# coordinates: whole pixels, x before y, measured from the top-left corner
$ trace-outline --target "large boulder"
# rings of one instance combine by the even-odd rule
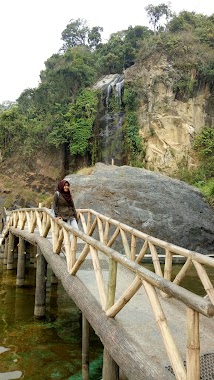
[[[97,163],[91,175],[85,175],[75,174],[69,175],[65,178],[70,182],[76,207],[92,209],[107,216],[115,219],[153,236],[188,249],[196,251],[205,254],[209,254],[214,253],[214,210],[203,198],[201,194],[197,189],[183,182],[148,170],[126,166],[118,167]]]

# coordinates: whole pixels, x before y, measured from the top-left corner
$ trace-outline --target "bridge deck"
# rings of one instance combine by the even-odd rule
[[[143,285],[139,290],[115,317],[115,326],[121,326],[125,332],[127,338],[128,337],[138,345],[140,354],[145,354],[144,358],[148,357],[150,362],[155,364],[156,368],[159,367],[162,374],[158,379],[164,379],[171,380],[175,379],[159,328],[158,323],[156,320],[147,295]],[[161,298],[161,304],[163,311],[166,316],[169,326],[181,356],[185,364],[187,339],[186,312],[186,306],[182,303],[173,298]],[[206,318],[200,314],[200,343],[201,365],[201,371],[200,380],[214,380],[214,318]],[[85,261],[75,276],[80,279],[85,288],[100,305],[100,299],[95,273],[97,268],[93,268],[90,252]],[[117,278],[116,299],[117,301],[127,288],[133,281],[136,275],[125,267],[118,263]],[[103,253],[99,252],[99,257],[106,289],[108,285],[108,278],[109,270],[108,257]],[[82,242],[78,237],[77,251],[82,252]],[[142,374],[142,379],[156,379],[157,377],[153,376],[147,377]],[[54,254],[60,262],[65,262],[65,256],[60,258]],[[53,235],[49,234],[48,239],[51,243]],[[52,246],[50,254],[53,257]],[[207,358],[211,358],[208,365]],[[207,375],[207,367],[210,371]],[[37,229],[33,232],[37,234]],[[103,311],[100,306],[100,312]]]
[[[147,355],[153,360],[159,363],[161,367],[171,370],[169,360],[164,347],[162,338],[156,322],[147,296],[142,286],[135,295],[118,314],[115,319],[138,344]],[[170,326],[173,336],[176,337],[176,343],[185,362],[186,350],[186,309],[183,304],[176,300],[171,298],[163,298],[161,304]],[[214,352],[214,318],[209,319],[200,315],[201,352],[201,356]],[[77,275],[98,301],[99,297],[94,271],[87,269],[79,271]],[[119,265],[118,272],[116,298],[117,299],[134,279],[134,273],[133,275],[127,270]],[[108,273],[103,270],[104,279],[107,285],[108,277]],[[206,377],[201,377],[201,379],[210,379]]]

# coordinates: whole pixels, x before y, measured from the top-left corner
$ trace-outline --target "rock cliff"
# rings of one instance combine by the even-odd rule
[[[191,99],[182,100],[177,98],[175,86],[176,82],[176,72],[172,64],[163,53],[156,53],[146,59],[139,61],[124,72],[125,80],[125,84],[135,82],[140,90],[141,95],[140,100],[140,107],[138,111],[138,116],[140,127],[140,133],[144,141],[146,168],[171,175],[176,175],[179,167],[184,166],[190,169],[197,166],[197,160],[192,149],[193,136],[204,126],[214,126],[214,117],[213,107],[211,107],[212,99],[208,86],[203,85]],[[192,80],[196,74],[192,71]]]

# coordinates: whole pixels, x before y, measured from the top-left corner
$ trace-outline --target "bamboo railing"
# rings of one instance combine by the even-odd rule
[[[47,237],[52,240],[54,254],[59,254],[64,243],[68,272],[72,275],[76,275],[81,268],[89,253],[93,263],[100,300],[101,307],[109,317],[115,317],[142,286],[148,298],[156,321],[161,333],[164,345],[176,378],[180,380],[200,380],[200,350],[199,327],[199,315],[201,314],[209,318],[214,316],[214,291],[212,283],[206,271],[204,266],[214,267],[214,260],[199,253],[190,251],[155,238],[108,217],[91,210],[78,210],[79,224],[80,229],[69,227],[66,223],[56,220],[50,210],[46,208],[37,208],[33,209],[21,209],[12,211],[11,215],[2,237],[2,244],[11,230],[15,228],[26,230],[30,233],[38,233],[43,237]],[[186,368],[184,364],[172,334],[160,301],[161,296],[172,297],[183,303],[186,307],[187,311],[186,315],[187,319]],[[190,265],[194,265],[207,295],[206,299],[195,294],[178,285],[186,274]],[[134,274],[134,279],[116,301],[115,297],[117,284],[117,268],[119,264],[127,270]],[[171,282],[173,255],[179,255],[187,259],[175,279]],[[108,286],[105,285],[99,253],[108,258]],[[154,273],[140,264],[149,252],[154,266]],[[160,249],[165,252],[164,272],[162,270],[158,250]],[[83,248],[77,258],[77,249],[78,239],[83,243]],[[121,243],[123,253],[119,253],[113,246]]]
[[[83,210],[83,208],[79,214],[85,233],[89,232],[109,247],[114,247],[118,241],[118,243],[126,257],[138,263],[143,263],[146,258],[150,257],[153,264],[155,273],[160,276],[178,285],[179,285],[188,274],[189,269],[193,266],[195,267],[198,277],[204,289],[206,294],[214,305],[214,288],[205,268],[214,268],[214,262],[213,258],[201,254],[169,243],[144,233],[129,226],[107,217],[92,210]],[[176,258],[182,258],[183,263],[178,274],[172,280],[173,272],[173,259]],[[161,262],[164,265],[162,270]]]

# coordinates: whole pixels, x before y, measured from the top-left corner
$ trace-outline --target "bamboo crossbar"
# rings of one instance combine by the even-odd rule
[[[9,247],[12,243],[10,239],[14,235],[24,238],[30,234],[34,235],[35,227],[41,236],[46,236],[51,232],[54,253],[59,254],[63,243],[65,250],[68,273],[75,276],[89,253],[91,254],[101,305],[107,316],[114,317],[134,295],[143,284],[164,342],[165,348],[177,380],[199,380],[200,373],[199,314],[209,317],[214,317],[214,291],[213,286],[203,265],[214,267],[214,260],[197,253],[168,243],[152,237],[114,220],[106,217],[92,210],[77,210],[83,231],[69,226],[66,222],[57,221],[49,209],[43,208],[13,210],[3,234],[2,242],[7,242],[9,237]],[[159,299],[160,294],[172,297],[187,306],[187,371],[184,367],[183,363],[170,330]],[[206,299],[191,292],[179,286],[180,282],[186,274],[191,265],[194,265],[201,281],[208,296]],[[115,302],[115,296],[117,281],[117,271],[118,263],[134,274],[135,278],[132,283]],[[186,257],[185,263],[173,282],[171,281],[172,269],[172,257],[175,253]],[[104,281],[99,256],[99,252],[107,256],[109,264],[109,276],[107,290]],[[149,249],[151,251],[155,273],[138,264]],[[120,235],[126,255],[121,254],[111,247]],[[161,267],[157,247],[165,249],[165,263],[163,273]],[[78,238],[84,245],[78,259],[76,256]],[[136,254],[137,239],[142,239],[142,244],[139,254]],[[92,236],[96,229],[99,241]],[[110,229],[113,224],[113,230],[110,237]],[[126,233],[131,234],[128,238]]]

